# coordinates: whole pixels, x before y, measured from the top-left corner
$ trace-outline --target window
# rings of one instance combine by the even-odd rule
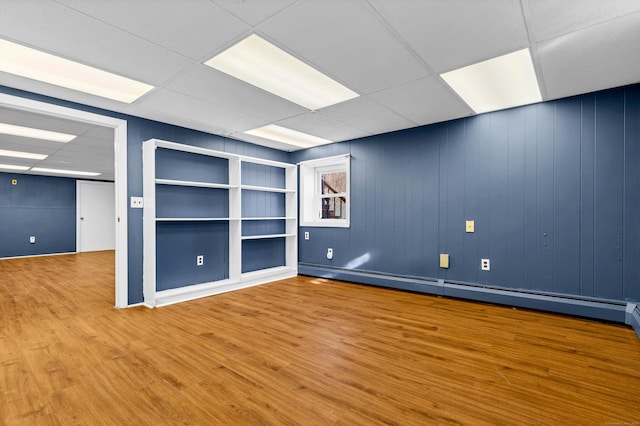
[[[300,174],[301,226],[344,227],[349,227],[350,193],[349,175],[350,171],[350,157],[347,155],[300,162]]]

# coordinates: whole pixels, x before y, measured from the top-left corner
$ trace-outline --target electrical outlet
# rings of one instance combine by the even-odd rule
[[[35,244],[36,240],[36,237],[34,236],[30,236],[29,239],[30,244]]]
[[[305,232],[304,233],[304,238],[305,240],[309,240],[309,232],[307,231]]]
[[[131,200],[130,203],[131,208],[143,208],[143,197],[133,197],[133,196],[129,199]]]
[[[196,259],[196,262],[197,266],[203,266],[204,262],[204,256],[202,255],[198,255]]]
[[[327,259],[331,260],[333,257],[333,250],[332,248],[328,248],[327,255]]]
[[[490,259],[481,259],[481,270],[486,271],[490,271]]]

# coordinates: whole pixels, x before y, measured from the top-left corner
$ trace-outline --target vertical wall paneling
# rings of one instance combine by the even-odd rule
[[[489,176],[489,185],[488,198],[491,209],[491,213],[488,219],[489,243],[489,250],[491,262],[491,283],[503,287],[508,286],[507,276],[508,264],[508,243],[509,239],[508,230],[508,189],[509,129],[509,117],[512,111],[508,110],[504,114],[487,116],[491,119],[490,138],[487,142],[490,146],[490,168],[486,172]]]
[[[464,121],[465,125],[464,144],[465,148],[464,157],[464,164],[462,172],[464,175],[464,189],[463,220],[473,220],[475,224],[475,233],[469,233],[461,229],[463,233],[462,272],[462,280],[469,282],[478,282],[480,269],[479,246],[479,233],[486,224],[479,220],[479,163],[480,149],[478,137],[479,123],[477,118]]]
[[[580,158],[581,162],[580,215],[580,282],[579,294],[586,296],[594,296],[594,280],[596,264],[595,259],[595,170],[596,155],[595,150],[595,95],[581,96],[581,135]]]
[[[0,258],[7,257],[76,252],[76,180],[67,178],[27,175],[8,173],[0,173]],[[29,241],[30,236],[36,236],[36,243],[32,245]],[[16,185],[11,184],[13,180],[17,181]]]
[[[537,240],[538,244],[537,267],[537,281],[535,290],[553,291],[554,274],[554,243],[555,239],[554,216],[555,212],[554,195],[554,139],[555,111],[555,103],[544,103],[538,105],[537,160]]]
[[[525,143],[524,154],[524,218],[523,231],[524,245],[523,288],[536,289],[538,285],[538,271],[539,257],[538,242],[539,238],[538,221],[538,183],[537,179],[538,171],[538,118],[539,110],[537,105],[533,105],[522,108],[524,115],[524,133]]]
[[[464,186],[465,132],[464,120],[457,120],[447,125],[447,146],[445,166],[441,171],[443,175],[443,181],[448,182],[446,195],[442,201],[445,207],[446,224],[443,228],[442,237],[446,242],[447,252],[450,256],[450,267],[457,262],[461,265],[465,262],[463,249],[465,233],[464,200]],[[441,277],[445,278],[449,272],[445,268]]]
[[[300,261],[305,264],[353,269],[349,261],[367,252],[369,260],[356,266],[359,271],[478,284],[499,288],[629,301],[640,300],[640,167],[640,84],[611,90],[517,108],[336,144],[333,148],[319,147],[291,153],[293,162],[349,151],[353,154],[351,229],[311,228],[301,229],[311,233],[311,241],[301,240]],[[333,247],[336,253],[348,253],[348,258],[326,260],[326,247]],[[438,253],[450,253],[450,268],[439,269]],[[465,233],[463,222],[468,219],[475,221],[475,233]],[[491,271],[480,271],[480,258],[491,259]]]
[[[595,158],[595,225],[594,229],[595,245],[595,260],[594,295],[598,297],[617,299],[622,298],[622,292],[623,200],[624,158],[624,93],[620,89],[598,93],[596,97],[596,110],[595,123],[596,135]]]
[[[523,288],[525,267],[527,260],[525,256],[526,233],[525,220],[525,201],[526,197],[525,186],[525,131],[526,109],[513,109],[508,113],[507,169],[506,179],[507,185],[507,212],[506,232],[507,236],[506,253],[506,264],[504,268],[507,272],[505,286],[513,288]]]
[[[624,258],[623,269],[623,299],[628,300],[637,300],[640,293],[640,248],[640,86],[635,86],[628,89],[625,94],[625,136],[624,181],[624,231],[623,252]]]
[[[554,180],[555,232],[554,245],[555,249],[554,278],[553,292],[569,294],[577,294],[580,290],[580,245],[576,243],[580,241],[580,172],[581,102],[580,98],[569,98],[557,102],[556,106],[554,157]]]

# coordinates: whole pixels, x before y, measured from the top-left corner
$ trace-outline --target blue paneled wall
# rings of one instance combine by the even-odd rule
[[[0,85],[0,93],[7,94],[69,107],[126,120],[128,135],[128,162],[127,166],[128,180],[128,196],[142,196],[142,142],[153,138],[197,146],[238,154],[284,162],[288,162],[289,154],[284,152],[180,127],[77,104],[30,93],[6,87]],[[143,250],[142,209],[128,209],[128,300],[130,304],[143,302],[142,277],[142,256]],[[278,264],[282,256],[280,251],[274,252],[257,246],[259,256],[270,256],[273,252],[273,258],[262,259],[263,262]],[[176,282],[169,276],[163,286],[170,288],[176,286]],[[205,231],[210,235],[220,234],[221,230],[213,226]],[[220,247],[207,248],[214,256]],[[172,231],[168,228],[161,230],[166,237]],[[220,265],[207,264],[216,268],[215,273],[222,270]],[[207,268],[197,270],[203,273],[212,272]],[[191,272],[197,273],[195,263]],[[75,248],[75,233],[73,239]]]
[[[4,173],[0,173],[0,258],[5,257],[75,252],[76,248],[76,179]],[[36,236],[35,245],[29,242],[29,236]]]
[[[299,258],[304,263],[375,272],[480,284],[511,289],[522,289],[628,301],[640,301],[640,160],[640,85],[482,115],[459,120],[315,148],[291,154],[196,131],[36,95],[0,86],[0,92],[67,106],[128,120],[128,196],[142,196],[142,141],[155,138],[280,161],[289,162],[352,153],[352,209],[351,228],[302,228],[311,233],[310,241],[299,240]],[[130,208],[128,217],[129,304],[142,302],[142,210]],[[245,271],[281,263],[281,242],[276,239],[256,247],[253,241],[243,243],[243,249],[259,255],[246,257]],[[255,203],[270,203],[274,214],[281,210],[281,201],[276,197],[266,200],[246,198],[244,209]],[[260,185],[263,170],[247,170],[248,184]],[[438,253],[450,253],[450,269],[438,268]],[[464,233],[464,220],[476,220],[476,233]],[[480,258],[491,258],[491,271],[480,271]],[[326,260],[326,248],[334,248],[334,259]],[[75,231],[72,246],[59,251],[75,250]],[[211,227],[209,234],[225,231]]]
[[[301,263],[476,284],[624,301],[640,301],[640,85],[623,88],[513,109],[292,153],[295,162],[345,153],[351,153],[351,228],[301,228],[299,235],[310,232],[310,240],[299,239],[299,259]],[[450,254],[450,269],[439,269],[439,253]],[[480,271],[480,258],[491,259],[491,271]],[[465,220],[475,220],[475,233],[465,233]],[[328,246],[334,249],[333,261],[325,258]]]

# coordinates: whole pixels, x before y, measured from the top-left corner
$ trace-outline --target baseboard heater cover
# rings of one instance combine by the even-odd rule
[[[443,280],[433,280],[361,271],[348,270],[317,265],[300,263],[298,267],[298,274],[359,283],[457,298],[558,313],[628,324],[631,318],[637,318],[634,328],[640,337],[640,313],[636,308],[631,315],[626,312],[628,304],[623,302],[585,298],[571,295],[533,293],[522,290],[499,289],[470,284],[448,282]]]
[[[628,303],[626,311],[626,324],[631,325],[634,330],[640,339],[640,306],[634,304]]]

